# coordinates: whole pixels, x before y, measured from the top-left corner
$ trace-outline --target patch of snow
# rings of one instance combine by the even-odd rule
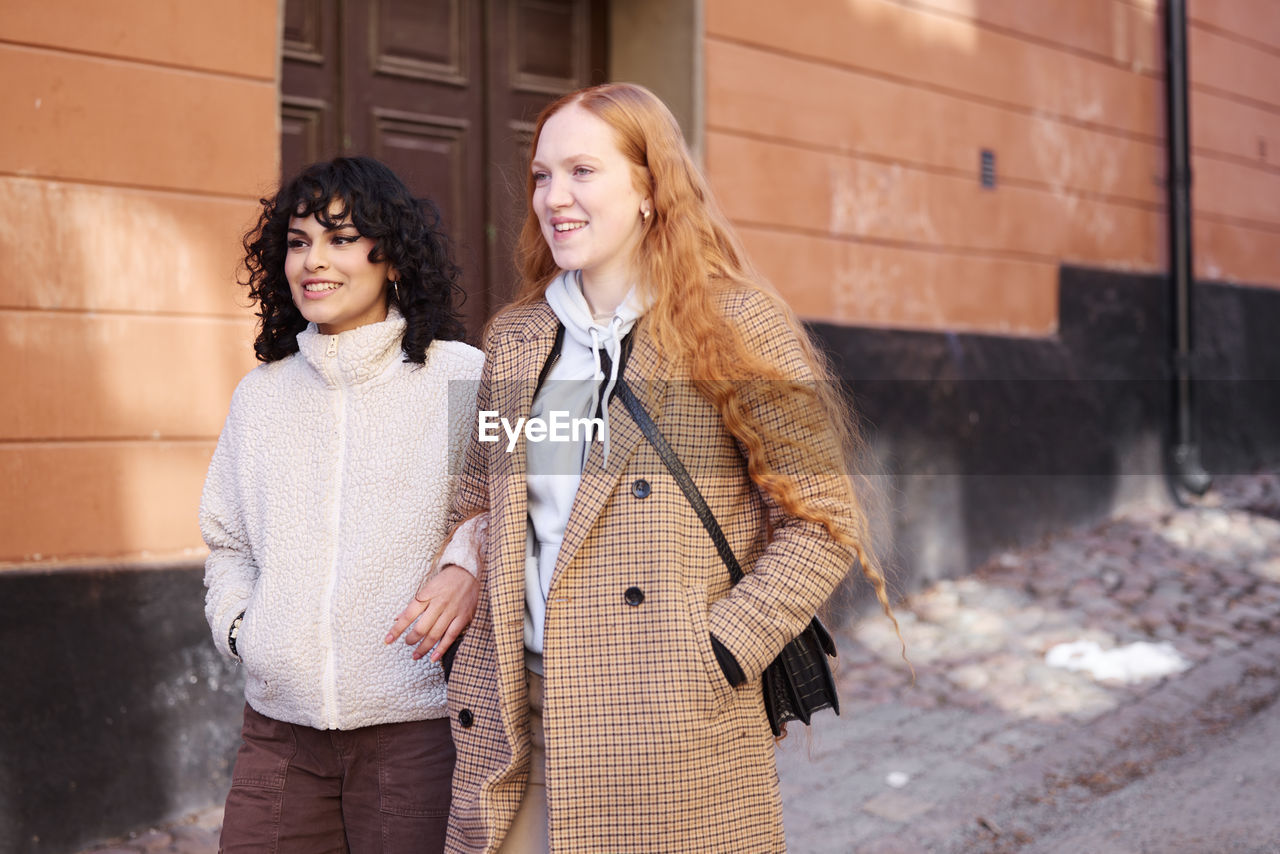
[[[1052,667],[1087,672],[1096,680],[1111,680],[1130,683],[1153,679],[1184,671],[1191,665],[1170,643],[1138,642],[1104,651],[1094,640],[1055,644],[1045,655],[1045,663]]]

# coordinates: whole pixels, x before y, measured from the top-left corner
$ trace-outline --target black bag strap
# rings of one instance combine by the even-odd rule
[[[713,541],[722,560],[726,566],[733,584],[741,580],[743,572],[719,524],[700,491],[680,459],[623,378],[619,377],[614,392],[623,403],[680,487]]]

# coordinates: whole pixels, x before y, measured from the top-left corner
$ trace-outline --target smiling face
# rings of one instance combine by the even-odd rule
[[[543,124],[532,164],[534,183],[532,206],[556,265],[565,270],[582,269],[584,288],[627,286],[632,278],[634,257],[643,232],[642,210],[649,202],[635,186],[633,165],[617,147],[614,131],[607,124],[577,104],[571,104],[550,117]]]
[[[348,219],[329,230],[313,215],[304,218],[292,217],[289,223],[285,271],[293,301],[305,319],[315,323],[322,334],[335,334],[386,319],[388,276],[392,274],[389,261],[371,262],[369,256],[376,244],[371,238],[362,236]],[[339,212],[342,207],[335,203],[330,209],[331,214]]]

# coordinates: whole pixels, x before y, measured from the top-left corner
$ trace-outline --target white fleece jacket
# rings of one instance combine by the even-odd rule
[[[298,335],[299,354],[255,368],[238,385],[208,473],[199,513],[202,533],[211,551],[206,564],[206,613],[217,648],[229,656],[228,631],[236,615],[245,612],[236,647],[246,670],[246,700],[258,712],[282,721],[324,729],[342,729],[447,716],[445,688],[440,667],[425,658],[414,662],[408,644],[381,642],[389,627],[428,573],[446,529],[446,517],[467,435],[475,426],[475,394],[484,356],[461,342],[434,341],[422,366],[404,362],[400,347],[405,321],[393,309],[388,319],[333,336],[319,334],[313,324]]]

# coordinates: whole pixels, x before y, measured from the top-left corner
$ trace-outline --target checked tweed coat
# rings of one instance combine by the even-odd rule
[[[759,688],[762,670],[807,622],[848,571],[854,556],[815,525],[788,516],[749,481],[742,451],[712,406],[676,375],[639,323],[624,375],[697,482],[748,575],[736,587],[685,497],[618,398],[610,406],[611,452],[603,469],[600,443],[592,443],[550,586],[544,637],[546,763],[550,842],[555,852],[776,852],[785,850],[774,749]],[[453,852],[495,852],[521,801],[531,759],[523,640],[527,490],[523,441],[508,453],[505,442],[479,443],[472,434],[453,518],[489,508],[486,580],[475,618],[460,642],[447,693],[458,757],[447,848]],[[552,348],[559,322],[545,302],[506,311],[490,327],[478,405],[513,420],[528,414],[538,376]],[[747,401],[789,440],[766,449],[774,468],[793,474],[806,498],[834,513],[841,525],[850,519],[837,472],[814,471],[813,444],[831,441],[808,403],[778,393],[777,384],[756,383]],[[733,289],[720,300],[727,321],[738,325],[747,344],[797,379],[811,379],[782,309],[764,294]],[[711,633],[733,653],[747,677],[736,690],[728,684],[713,655]]]

